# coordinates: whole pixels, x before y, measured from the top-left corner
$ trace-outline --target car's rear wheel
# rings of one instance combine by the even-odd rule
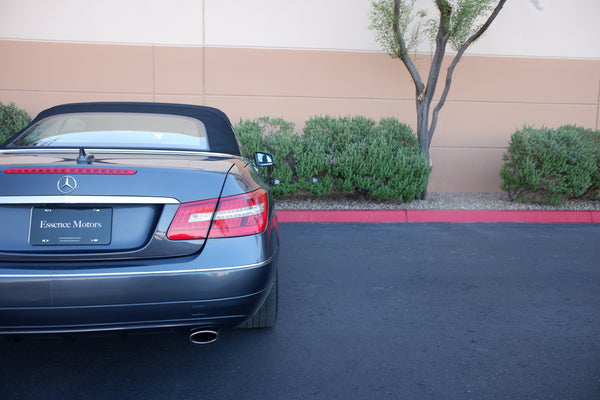
[[[245,329],[264,328],[269,328],[274,326],[277,318],[278,308],[278,278],[276,274],[275,281],[266,299],[255,315],[241,325],[239,327]]]

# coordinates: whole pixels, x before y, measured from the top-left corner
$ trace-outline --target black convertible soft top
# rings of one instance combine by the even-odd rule
[[[144,113],[178,115],[193,118],[202,122],[206,128],[209,145],[212,152],[224,153],[240,156],[240,150],[229,119],[224,112],[218,109],[204,106],[184,104],[139,102],[87,102],[85,103],[73,103],[54,106],[39,113],[28,126],[8,139],[2,147],[9,143],[23,131],[45,118],[56,115],[74,113],[107,112]]]

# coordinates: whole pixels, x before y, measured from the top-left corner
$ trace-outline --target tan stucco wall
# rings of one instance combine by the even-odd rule
[[[142,45],[0,40],[0,102],[13,102],[33,115],[45,108],[59,103],[83,101],[158,101],[202,104],[222,108],[233,120],[263,116],[281,117],[295,122],[300,131],[305,120],[314,115],[363,115],[375,118],[393,116],[415,126],[414,87],[400,62],[378,52],[196,46]],[[466,56],[457,69],[449,100],[442,112],[432,146],[434,170],[429,187],[430,191],[499,191],[501,157],[511,133],[525,124],[554,126],[570,123],[599,130],[600,98],[600,60],[485,56]],[[423,55],[418,63],[425,71],[429,58]]]

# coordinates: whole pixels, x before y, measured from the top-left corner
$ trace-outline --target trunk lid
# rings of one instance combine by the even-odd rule
[[[4,223],[0,233],[0,261],[83,260],[127,259],[184,256],[201,251],[204,240],[180,241],[165,240],[165,233],[180,203],[220,197],[227,174],[232,165],[232,157],[199,152],[90,150],[94,157],[90,164],[77,164],[79,151],[75,149],[38,149],[32,150],[1,150],[0,157],[0,219]]]

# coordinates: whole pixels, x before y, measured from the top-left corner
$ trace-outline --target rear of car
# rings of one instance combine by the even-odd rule
[[[23,131],[10,138],[0,149],[0,220],[4,221],[0,234],[0,334],[76,332],[150,328],[185,327],[203,332],[238,326],[266,327],[274,325],[276,314],[278,231],[277,220],[269,192],[250,161],[241,157],[228,118],[218,110],[196,106],[148,103],[83,103],[59,106],[43,112]]]

